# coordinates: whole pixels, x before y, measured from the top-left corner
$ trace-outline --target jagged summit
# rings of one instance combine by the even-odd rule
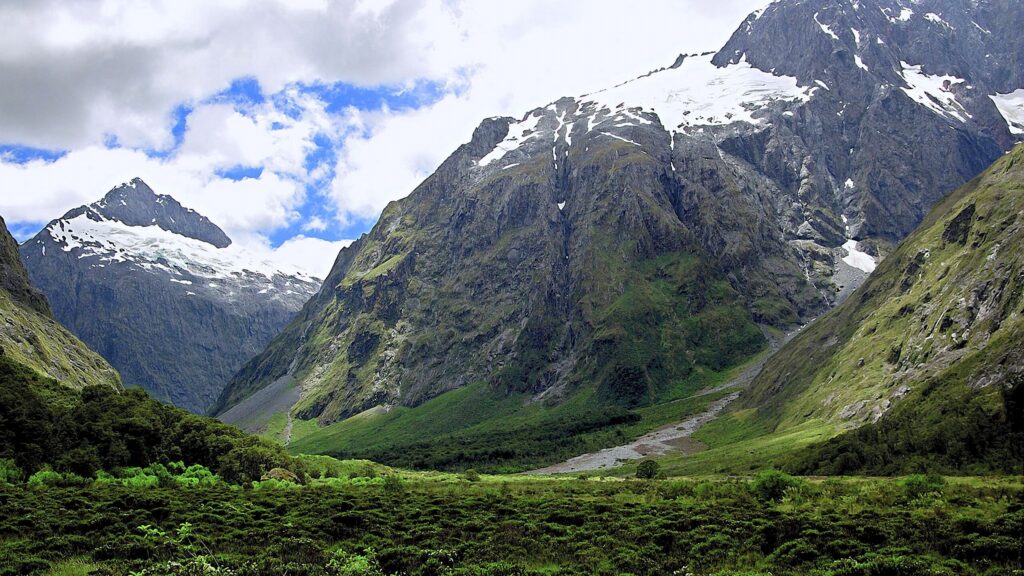
[[[50,224],[20,248],[33,283],[42,289],[51,303],[55,317],[120,370],[126,384],[144,387],[159,399],[202,413],[239,365],[262,348],[319,287],[319,281],[294,265],[272,261],[267,255],[233,243],[221,229],[204,216],[166,195],[158,194],[138,177],[109,191],[101,200],[75,209]]]
[[[157,194],[140,178],[136,177],[111,189],[100,201],[74,209],[65,214],[62,220],[70,220],[83,215],[94,221],[110,220],[134,227],[147,227],[154,226],[168,232],[207,243],[217,248],[225,248],[231,245],[232,241],[221,229],[207,218],[192,209],[183,207],[177,200],[168,195]]]
[[[233,244],[229,237],[205,216],[192,209],[183,207],[174,197],[155,193],[142,179],[135,178],[112,189],[99,201],[71,210],[61,218],[53,221],[38,235],[24,244],[37,244],[45,256],[45,244],[51,241],[63,252],[72,252],[96,268],[116,262],[125,262],[149,271],[162,271],[179,281],[191,281],[196,277],[214,280],[241,277],[262,277],[257,282],[271,281],[276,277],[294,277],[313,284],[318,281],[297,267],[267,260],[266,256]],[[218,288],[219,284],[211,283],[206,288]]]

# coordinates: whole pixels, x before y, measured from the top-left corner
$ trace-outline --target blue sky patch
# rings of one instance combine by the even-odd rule
[[[234,181],[239,181],[245,179],[259,179],[265,169],[261,166],[243,166],[239,165],[224,169],[216,170],[215,173],[218,177],[228,179]]]
[[[24,242],[34,236],[48,224],[44,222],[24,222],[12,223],[8,222],[8,229],[11,234],[19,244]],[[55,215],[54,218],[61,216],[62,215]]]
[[[67,154],[67,150],[49,150],[24,146],[12,145],[0,145],[0,159],[6,162],[11,162],[19,164],[24,164],[33,161],[39,160],[51,162],[59,159]]]

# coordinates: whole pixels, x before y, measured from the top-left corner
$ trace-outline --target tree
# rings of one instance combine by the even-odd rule
[[[653,479],[657,477],[660,472],[660,465],[654,460],[644,460],[637,466],[636,477],[640,479]]]

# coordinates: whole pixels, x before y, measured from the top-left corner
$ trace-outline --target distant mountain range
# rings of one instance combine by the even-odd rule
[[[447,397],[454,430],[491,423],[502,430],[519,425],[488,412],[480,394],[445,395],[456,389],[484,387],[487,399],[517,397],[526,406],[580,411],[645,406],[685,397],[767,347],[763,331],[791,329],[822,314],[851,294],[939,200],[999,158],[1024,135],[1023,4],[1011,1],[925,0],[779,1],[748,17],[720,52],[676,57],[673,64],[602,92],[560,99],[521,118],[490,118],[407,198],[389,205],[372,231],[342,252],[323,286],[290,325],[236,375],[215,406],[225,419],[259,430],[278,417],[312,435],[305,448],[351,455],[346,439],[358,422],[379,422],[370,444],[403,427],[424,403]]]
[[[319,287],[319,280],[295,270],[284,270],[232,244],[227,235],[206,217],[184,207],[171,197],[157,194],[139,178],[112,189],[101,201],[74,209],[51,223],[19,248],[33,283],[48,297],[55,317],[120,371],[126,385],[143,387],[157,398],[199,413],[206,411],[232,375],[248,359],[270,341]]]

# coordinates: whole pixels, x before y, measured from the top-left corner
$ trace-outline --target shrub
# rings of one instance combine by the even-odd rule
[[[143,473],[125,478],[122,479],[122,484],[127,487],[138,488],[154,488],[160,485],[159,477]]]
[[[770,469],[759,473],[755,476],[752,485],[752,489],[759,499],[766,501],[777,501],[782,499],[785,495],[788,489],[803,489],[806,484],[803,480],[797,478],[778,470]]]
[[[252,486],[253,490],[282,489],[297,489],[301,488],[301,485],[290,481],[269,478],[265,480],[252,481]]]
[[[10,459],[0,459],[0,483],[6,483],[13,484],[21,481],[23,474],[20,468],[16,466],[14,460]]]
[[[91,479],[86,478],[72,473],[62,474],[47,468],[45,468],[29,477],[28,484],[35,487],[54,486],[66,487],[75,486],[83,486],[91,483]]]
[[[637,466],[636,477],[640,479],[653,479],[659,476],[660,470],[660,464],[653,460],[644,460]]]
[[[386,493],[391,494],[399,494],[404,493],[405,489],[404,481],[396,474],[391,474],[384,477],[383,482],[383,487]]]
[[[467,469],[463,475],[464,479],[470,482],[476,482],[480,481],[480,475],[476,470],[472,469]]]
[[[194,464],[186,469],[175,478],[178,484],[185,486],[214,486],[221,482],[221,478],[202,465]]]
[[[246,483],[260,479],[265,472],[278,466],[282,459],[280,453],[270,446],[260,443],[251,445],[235,447],[220,459],[220,470],[225,480],[234,483]]]
[[[340,576],[383,576],[383,572],[373,550],[368,550],[363,555],[348,553],[342,550],[337,550],[327,564],[327,567],[330,574],[334,574]]]
[[[107,472],[101,470],[96,472],[95,479],[93,480],[93,484],[106,485],[121,483],[119,479]]]
[[[918,474],[908,476],[902,480],[901,484],[905,495],[909,500],[914,500],[929,495],[941,492],[946,483],[945,479],[941,476],[936,474],[930,474],[926,475]]]

